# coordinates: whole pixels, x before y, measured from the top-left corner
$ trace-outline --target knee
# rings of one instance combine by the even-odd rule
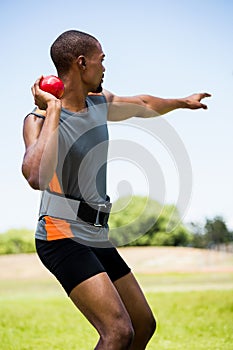
[[[155,332],[156,330],[157,325],[156,320],[153,315],[154,314],[149,314],[141,320],[140,325],[139,323],[137,327],[135,327],[135,333],[136,337],[141,339],[146,342],[148,342],[151,338]]]
[[[134,331],[133,327],[131,323],[126,324],[128,325],[121,325],[123,326],[119,329],[118,327],[118,334],[116,338],[117,338],[118,346],[120,343],[122,347],[119,348],[121,349],[129,349],[129,348],[133,341],[134,337]]]
[[[104,343],[107,345],[107,348],[123,350],[129,349],[131,344],[132,344],[134,337],[134,330],[132,325],[131,322],[126,322],[122,321],[124,322],[116,322],[113,326],[112,324],[111,330],[108,330],[108,331],[103,338]]]
[[[131,322],[127,322],[117,326],[113,335],[114,340],[113,341],[119,348],[120,349],[129,349],[129,348],[133,341],[134,337],[134,330],[132,325]]]
[[[149,333],[148,331],[149,335],[149,338],[151,338],[155,332],[157,327],[157,323],[155,317],[152,315],[150,319],[149,326]]]

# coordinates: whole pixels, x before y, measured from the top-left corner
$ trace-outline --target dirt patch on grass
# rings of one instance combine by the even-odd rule
[[[121,255],[123,256],[136,272],[141,273],[180,272],[233,272],[233,254],[229,253],[201,249],[178,247],[135,247],[133,248],[122,248],[120,251]]]
[[[152,274],[168,272],[233,272],[233,254],[199,249],[177,247],[179,248],[169,247],[131,247],[129,248],[120,248],[119,251],[121,255],[127,262],[132,269],[134,273]],[[21,254],[17,255],[8,255],[0,256],[0,280],[21,279],[43,279],[51,276],[51,275],[42,264],[36,254]]]

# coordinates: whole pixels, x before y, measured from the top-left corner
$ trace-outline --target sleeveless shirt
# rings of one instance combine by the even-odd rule
[[[53,177],[49,184],[48,190],[57,195],[64,195],[69,198],[81,200],[91,203],[97,203],[99,204],[107,202],[106,187],[106,172],[108,145],[107,112],[108,112],[106,100],[104,96],[96,95],[89,95],[86,99],[86,104],[87,108],[85,112],[74,113],[62,108],[59,123],[58,146],[58,160],[55,172]],[[39,215],[39,220],[37,226],[35,238],[45,240],[54,240],[58,239],[76,237],[88,243],[95,242],[103,242],[108,241],[108,226],[101,227],[97,227],[79,220],[67,220],[49,216],[43,213],[43,216]],[[42,191],[41,202],[41,208],[43,205],[43,200],[44,194]]]

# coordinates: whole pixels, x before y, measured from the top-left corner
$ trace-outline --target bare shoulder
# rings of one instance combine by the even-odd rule
[[[115,95],[111,92],[109,91],[104,89],[103,91],[103,95],[104,95],[108,103],[114,102],[113,101]]]
[[[23,136],[26,148],[27,147],[28,147],[34,143],[37,139],[39,135],[42,128],[44,122],[44,118],[43,118],[31,113],[30,113],[25,117],[23,125]]]
[[[39,127],[43,127],[42,126],[44,122],[44,118],[41,118],[36,115],[33,113],[29,113],[24,119],[24,129]]]
[[[131,103],[134,101],[138,100],[138,96],[119,96],[115,94],[114,93],[104,89],[103,92],[99,93],[88,93],[88,96],[104,96],[107,102],[110,103],[121,103],[123,102],[128,103],[126,102]]]
[[[126,96],[119,96],[109,91],[105,90],[104,89],[103,93],[109,105],[108,112],[108,120],[111,121],[120,121],[136,116],[142,116],[142,118],[145,114],[146,108],[146,104],[144,100],[144,95]]]
[[[133,104],[142,105],[144,104],[143,100],[143,96],[145,95],[124,96],[120,96],[113,93],[107,90],[103,90],[103,93],[106,98],[107,102],[112,103],[123,103],[128,104],[126,103]]]
[[[107,103],[108,101],[105,94],[103,92],[99,93],[95,93],[91,92],[89,94],[88,92],[88,97],[93,98],[91,97],[96,98],[94,97],[100,98],[104,98],[106,101]],[[102,99],[101,100],[102,102]]]

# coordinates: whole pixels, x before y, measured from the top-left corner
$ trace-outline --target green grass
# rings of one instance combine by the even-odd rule
[[[158,326],[157,335],[152,340],[148,349],[181,350],[179,349],[198,350],[206,349],[217,350],[233,350],[233,295],[232,291],[196,291],[194,292],[160,293],[157,294],[153,293],[148,294],[148,299],[158,319]]]
[[[158,320],[158,327],[155,335],[148,346],[147,350],[209,350],[233,350],[233,289],[227,290],[221,289],[227,279],[232,281],[232,274],[219,274],[219,281],[218,290],[190,290],[191,286],[199,285],[210,279],[212,284],[218,277],[194,274],[167,274],[163,275],[139,275],[138,279],[142,284],[149,302]],[[98,339],[96,332],[75,308],[56,281],[52,279],[37,281],[0,281],[0,350],[89,350],[93,349]],[[175,292],[172,288],[177,285],[190,287],[184,291]],[[166,292],[155,291],[159,282],[166,288]]]
[[[69,301],[60,297],[53,298],[32,298],[28,300],[24,299],[11,301],[1,306],[1,329],[2,333],[1,340],[1,349],[8,350],[12,350],[63,349],[92,349],[94,344],[97,340],[97,335],[80,313],[76,311]]]

